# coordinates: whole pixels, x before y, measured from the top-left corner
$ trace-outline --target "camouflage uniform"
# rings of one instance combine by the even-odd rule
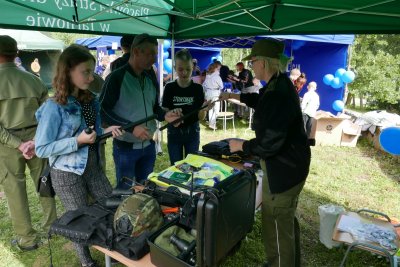
[[[35,246],[37,241],[37,235],[32,226],[26,187],[25,167],[28,166],[34,185],[37,186],[40,175],[46,164],[46,160],[35,157],[28,160],[24,158],[22,154],[18,149],[22,142],[34,139],[37,123],[34,116],[35,112],[47,97],[47,90],[39,78],[27,72],[18,69],[14,62],[9,62],[0,64],[0,183],[3,187],[8,203],[10,215],[19,246],[23,248]],[[43,225],[42,223],[43,230],[47,232],[51,224],[56,218],[56,208],[54,198],[44,198],[40,197],[40,202],[44,212]]]

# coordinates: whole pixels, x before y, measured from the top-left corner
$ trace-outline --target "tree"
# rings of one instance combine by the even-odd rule
[[[360,97],[360,99],[367,99],[371,107],[375,108],[386,109],[397,108],[400,100],[400,35],[357,35],[353,46],[350,67],[355,69],[356,77],[355,82],[348,84],[349,93]]]
[[[73,33],[55,32],[48,33],[42,32],[52,38],[57,39],[63,41],[66,46],[68,46],[74,43],[76,39],[83,38],[93,37],[96,35],[90,34],[83,34]]]
[[[223,60],[223,64],[228,66],[230,70],[236,71],[236,67],[235,67],[237,63],[242,61],[242,57],[243,58],[249,54],[250,54],[251,50],[252,49],[245,49],[229,48],[226,48],[222,49],[221,53]],[[245,66],[247,65],[245,62]]]

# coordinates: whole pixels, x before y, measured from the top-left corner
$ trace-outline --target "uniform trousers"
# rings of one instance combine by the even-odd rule
[[[281,193],[271,193],[270,191],[266,169],[265,161],[261,160],[261,167],[264,173],[262,187],[263,185],[262,206],[262,228],[265,250],[269,267],[299,267],[301,263],[300,242],[300,230],[298,220],[295,215],[298,201],[298,197],[304,186],[305,182],[304,181]],[[286,177],[282,177],[284,180]]]
[[[32,226],[30,211],[29,206],[29,201],[27,193],[25,171],[27,166],[36,189],[37,189],[39,179],[41,174],[47,163],[47,159],[41,159],[36,156],[28,160],[24,158],[21,152],[17,149],[0,144],[0,183],[3,188],[8,201],[9,212],[18,243],[22,247],[27,247],[35,245],[38,241],[37,231]],[[57,218],[56,209],[54,198],[39,197],[43,212],[42,225],[42,231],[47,233],[52,222]],[[31,140],[35,132],[35,128],[22,130],[12,133],[19,137],[23,141]]]

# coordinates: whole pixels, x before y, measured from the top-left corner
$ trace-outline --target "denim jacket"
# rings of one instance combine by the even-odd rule
[[[38,123],[35,139],[35,145],[36,155],[41,158],[49,158],[50,167],[57,158],[53,168],[74,173],[80,175],[84,173],[88,158],[88,146],[78,148],[77,137],[87,126],[83,116],[81,106],[75,97],[69,96],[66,105],[60,105],[52,99],[48,99],[37,111],[35,115]],[[95,109],[96,115],[95,130],[98,136],[102,134],[103,130],[100,126],[99,103],[97,99],[93,99],[92,103]]]

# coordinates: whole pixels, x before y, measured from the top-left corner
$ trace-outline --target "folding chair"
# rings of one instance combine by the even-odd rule
[[[228,111],[227,110],[227,101],[225,100],[221,102],[220,107],[220,112],[217,114],[216,119],[219,120],[219,119],[223,121],[223,129],[225,133],[226,131],[226,125],[227,120],[232,120],[232,123],[234,131],[235,131],[234,118],[234,112]],[[215,129],[214,130],[215,132]]]

